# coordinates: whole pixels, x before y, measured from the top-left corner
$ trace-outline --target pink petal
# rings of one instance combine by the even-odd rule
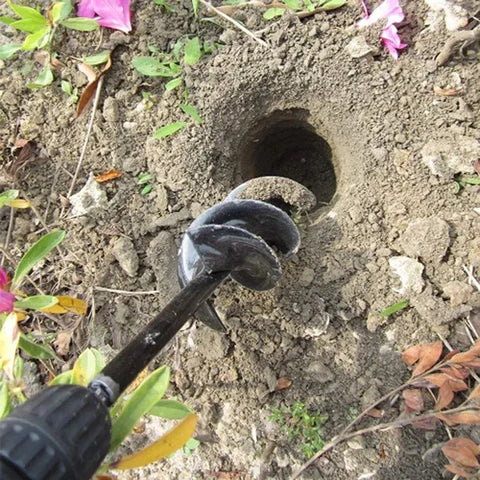
[[[0,269],[0,288],[7,284],[8,282],[8,277],[5,271],[1,268]]]
[[[13,307],[15,299],[15,296],[9,292],[3,291],[5,290],[0,290],[0,313],[10,312],[13,311]]]
[[[131,16],[129,7],[130,7],[131,0],[92,0],[94,7],[96,13],[101,17],[98,23],[103,26],[123,31],[125,34],[132,30],[130,18]]]
[[[402,43],[400,38],[398,34],[397,28],[393,25],[382,29],[381,38],[382,42],[385,46],[394,59],[397,60],[398,58],[398,50],[406,48],[407,44]]]
[[[78,17],[95,18],[94,0],[82,0],[78,5],[77,12]]]
[[[403,11],[399,3],[399,0],[384,0],[378,7],[374,9],[370,16],[359,21],[357,24],[360,28],[366,27],[378,22],[378,21],[383,19],[387,19],[387,26],[397,23],[401,22],[405,16]]]

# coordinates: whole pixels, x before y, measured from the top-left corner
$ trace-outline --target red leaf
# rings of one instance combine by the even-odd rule
[[[438,413],[435,416],[446,423],[447,425],[451,426],[459,424],[480,424],[480,410],[467,410],[462,412],[446,414]]]
[[[449,382],[446,382],[440,386],[437,401],[435,407],[435,411],[441,410],[450,404],[454,398],[454,394],[451,387]]]
[[[424,409],[424,403],[423,396],[421,391],[417,389],[405,389],[402,393],[405,403],[405,410],[407,413],[416,412],[422,412]]]
[[[117,170],[112,169],[107,172],[95,177],[95,179],[98,183],[102,183],[118,178],[122,176],[122,172],[117,171]]]
[[[457,466],[453,465],[448,465],[444,468],[448,471],[463,478],[470,478],[475,474],[473,473],[469,473],[463,469]]]
[[[469,449],[465,447],[453,445],[448,442],[442,447],[442,451],[451,463],[452,461],[464,467],[471,468],[476,468],[480,467],[480,464],[477,459],[474,453]]]
[[[436,364],[440,357],[442,353],[443,347],[443,343],[440,341],[429,344],[426,344],[421,346],[420,358],[418,363],[412,373],[412,378],[420,375],[431,368],[432,366]]]
[[[406,350],[402,353],[402,361],[408,365],[413,365],[420,357],[421,348],[423,348],[419,345],[415,345]]]

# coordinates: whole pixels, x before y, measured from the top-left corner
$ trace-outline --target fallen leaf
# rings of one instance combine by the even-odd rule
[[[467,379],[470,375],[468,369],[460,367],[449,367],[445,368],[441,368],[440,370],[448,375],[453,378],[462,379]]]
[[[428,344],[421,345],[421,348],[419,356],[419,360],[417,364],[412,373],[412,378],[420,375],[431,368],[432,366],[436,364],[440,357],[442,353],[443,347],[443,343],[440,341]]]
[[[435,95],[444,96],[454,96],[458,95],[461,91],[462,90],[461,88],[457,89],[451,89],[453,88],[446,89],[436,86],[434,86],[434,93]]]
[[[99,75],[96,75],[95,79],[91,80],[90,81],[83,91],[78,102],[76,111],[75,116],[76,120],[84,111],[93,99],[95,95],[99,80],[103,77],[110,68],[112,63],[111,56],[111,51],[107,61],[103,67]],[[80,64],[79,67],[80,69],[80,65],[84,65],[90,69],[91,67],[84,64]]]
[[[275,389],[277,391],[287,389],[291,386],[292,382],[288,377],[284,376],[280,377],[279,377],[277,381],[277,385]]]
[[[417,362],[420,357],[421,347],[420,345],[415,345],[406,350],[402,353],[402,361],[408,365],[412,365],[416,362]]]
[[[475,442],[468,438],[462,437],[455,437],[451,439],[444,445],[454,446],[460,448],[466,448],[472,452],[475,456],[479,456],[480,454],[480,446],[475,443]]]
[[[462,412],[456,413],[445,414],[441,413],[437,413],[435,416],[446,423],[447,425],[451,426],[459,424],[480,424],[480,410],[467,410]]]
[[[472,468],[476,468],[480,467],[480,464],[477,459],[474,453],[468,448],[464,446],[459,446],[448,442],[442,447],[442,451],[449,460],[459,464],[465,467]]]
[[[415,428],[426,430],[436,430],[437,426],[437,419],[434,417],[430,417],[428,418],[424,418],[426,419],[412,421],[411,425]]]
[[[435,405],[435,410],[437,411],[441,410],[447,406],[452,402],[454,397],[454,393],[450,385],[450,382],[447,381],[440,386],[436,404]]]
[[[68,310],[63,307],[58,303],[55,305],[40,310],[46,313],[57,314],[64,314],[68,313]]]
[[[87,77],[88,83],[90,83],[96,80],[97,76],[98,76],[96,70],[91,66],[84,63],[81,63],[77,65],[78,70],[82,73]]]
[[[480,398],[480,384],[477,384],[473,390],[468,398],[469,400],[473,400],[474,399]]]
[[[27,201],[23,199],[15,199],[11,201],[4,204],[13,208],[24,209],[31,207],[31,204]]]
[[[55,297],[58,299],[58,305],[64,308],[70,312],[80,315],[85,315],[87,312],[87,303],[83,300],[73,297],[60,295]]]
[[[407,413],[416,412],[420,412],[424,410],[424,403],[423,396],[421,391],[417,389],[405,389],[402,393],[403,398],[405,402],[405,410]]]
[[[70,349],[70,345],[73,333],[73,331],[65,331],[58,333],[56,340],[53,343],[55,347],[57,354],[63,356],[67,355]]]
[[[447,375],[443,373],[435,373],[429,375],[425,377],[425,379],[436,387],[441,387],[444,383],[449,381],[450,377]]]
[[[375,408],[373,408],[366,412],[366,415],[375,418],[382,418],[384,415],[384,410],[382,410]]]
[[[101,183],[109,181],[118,178],[122,176],[122,172],[117,171],[117,170],[112,169],[107,172],[95,177],[95,180],[99,183]]]
[[[463,478],[470,478],[475,474],[473,473],[469,473],[465,470],[457,466],[453,465],[448,465],[444,468],[448,471]]]
[[[478,353],[473,350],[472,349],[466,352],[462,352],[455,355],[450,359],[449,363],[462,364],[466,362],[469,362],[478,358]]]

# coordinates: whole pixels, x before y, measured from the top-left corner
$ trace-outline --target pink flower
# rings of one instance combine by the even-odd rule
[[[107,27],[125,32],[126,34],[132,30],[130,18],[131,18],[131,13],[129,7],[132,0],[82,0],[78,5],[77,15],[81,17],[95,18],[101,26]]]
[[[356,24],[360,29],[374,24],[383,19],[387,20],[386,26],[382,30],[380,37],[382,42],[396,61],[398,58],[398,51],[407,47],[407,44],[402,43],[395,25],[393,24],[403,21],[405,15],[399,3],[399,0],[384,0],[369,16],[368,10],[364,1],[360,0],[365,17]]]
[[[5,271],[0,268],[0,313],[10,312],[13,311],[13,307],[15,299],[14,295],[7,291],[3,290],[3,287],[8,284],[8,277]]]

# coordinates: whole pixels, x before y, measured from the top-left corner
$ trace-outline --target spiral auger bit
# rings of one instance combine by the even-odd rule
[[[193,313],[210,327],[220,330],[225,328],[208,298],[228,276],[245,287],[255,290],[271,289],[281,277],[280,255],[286,259],[298,250],[300,239],[296,226],[287,213],[300,208],[307,211],[315,204],[315,198],[306,188],[289,179],[277,177],[260,177],[240,185],[222,202],[203,213],[189,227],[183,239],[178,258],[178,271],[182,290],[95,378],[88,387],[73,385],[61,385],[47,388],[17,408],[0,423],[0,479],[5,480],[87,480],[92,476],[108,453],[111,435],[111,423],[108,409],[128,386],[179,330]]]

